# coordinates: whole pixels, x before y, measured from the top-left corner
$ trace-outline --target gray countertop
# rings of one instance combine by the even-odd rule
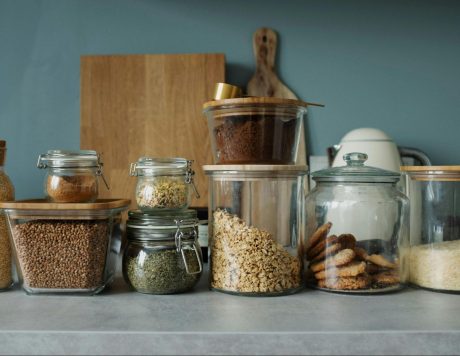
[[[205,275],[194,292],[186,294],[158,296],[141,294],[130,291],[121,278],[117,278],[110,288],[99,295],[91,297],[55,296],[28,296],[17,288],[0,294],[0,354],[243,354],[460,354],[460,295],[436,293],[408,288],[398,293],[384,295],[356,296],[333,294],[319,291],[305,290],[295,295],[265,298],[240,297],[208,291]]]

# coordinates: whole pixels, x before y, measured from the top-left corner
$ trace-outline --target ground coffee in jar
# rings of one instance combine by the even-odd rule
[[[237,98],[211,101],[204,104],[204,112],[207,117],[209,130],[214,158],[216,164],[293,164],[296,160],[302,122],[307,111],[307,103],[301,101],[288,99],[257,97]]]

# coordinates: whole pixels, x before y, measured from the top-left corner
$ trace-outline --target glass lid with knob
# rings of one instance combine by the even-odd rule
[[[318,182],[333,182],[368,183],[395,183],[399,181],[400,177],[400,173],[369,166],[365,166],[365,162],[368,158],[368,155],[364,153],[352,152],[353,153],[348,153],[343,156],[343,159],[347,165],[318,171],[312,173],[312,179]]]

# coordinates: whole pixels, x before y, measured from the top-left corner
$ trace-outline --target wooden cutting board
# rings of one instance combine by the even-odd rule
[[[192,200],[191,207],[204,207],[208,206],[207,181],[201,165],[213,163],[207,124],[202,112],[202,104],[212,98],[215,82],[225,82],[225,59],[223,54],[175,54],[173,55],[129,55],[85,56],[81,57],[81,130],[80,143],[81,149],[93,149],[102,154],[104,164],[103,172],[111,188],[108,192],[104,185],[100,185],[100,198],[132,198],[131,209],[135,206],[134,191],[137,178],[129,176],[129,166],[141,156],[164,157],[182,157],[194,160],[195,181],[202,198]]]
[[[277,46],[277,35],[272,29],[266,28],[260,28],[253,34],[253,49],[256,62],[256,69],[255,73],[248,83],[247,88],[247,94],[251,96],[256,96],[275,97],[289,99],[298,99],[296,95],[280,80],[275,71],[275,61]],[[297,158],[296,164],[306,165],[306,149],[304,127],[302,126]],[[303,121],[303,125],[307,124]]]

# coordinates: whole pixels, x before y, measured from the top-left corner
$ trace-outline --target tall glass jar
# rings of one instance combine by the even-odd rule
[[[409,199],[396,188],[401,174],[364,165],[368,155],[361,153],[350,153],[343,155],[346,165],[312,173],[312,177],[316,182],[316,186],[306,197],[305,205],[307,222],[306,233],[308,237],[304,253],[309,263],[308,276],[308,284],[322,290],[350,293],[378,293],[399,290],[407,279],[406,253],[409,241]]]
[[[109,188],[102,174],[102,163],[99,155],[96,151],[88,150],[71,151],[61,150],[50,150],[45,154],[41,154],[38,159],[37,167],[41,169],[48,169],[45,176],[44,187],[45,196],[49,201],[57,203],[88,203],[95,202],[98,196],[98,176],[102,176],[107,188]]]
[[[193,161],[182,158],[158,158],[142,157],[136,162],[131,164],[130,171],[130,175],[138,177],[135,194],[138,208],[144,212],[155,212],[163,210],[175,210],[186,209],[190,203],[190,193],[189,189],[190,185],[193,187],[196,197],[200,198],[193,180],[194,172],[191,168]]]
[[[0,290],[8,289],[13,284],[12,275],[12,265],[11,248],[8,235],[8,231],[5,216],[3,212],[0,212]],[[4,170],[5,159],[6,157],[6,141],[0,139],[0,201],[10,201],[14,200],[14,187],[10,179]]]
[[[185,292],[191,290],[198,282],[202,273],[202,255],[198,239],[198,221],[196,211],[192,210],[185,210],[174,213],[159,212],[154,215],[145,214],[140,211],[129,211],[127,225],[127,238],[128,242],[123,257],[123,274],[126,282],[138,292],[152,294],[169,294]]]
[[[302,261],[300,252],[303,230],[303,220],[301,215],[307,170],[307,166],[291,165],[214,165],[203,167],[209,178],[210,205],[209,210],[209,237],[211,253],[210,266],[210,289],[240,295],[263,296],[274,296],[294,293],[302,289]]]
[[[408,194],[411,204],[410,218],[411,222],[410,243],[410,254],[409,265],[410,269],[409,280],[411,284],[435,291],[460,293],[460,166],[405,166],[400,169],[406,173]]]

